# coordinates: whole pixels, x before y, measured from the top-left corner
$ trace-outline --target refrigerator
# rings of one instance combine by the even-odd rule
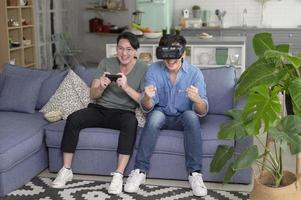
[[[142,16],[141,17],[141,25],[144,27],[148,27],[150,28],[154,31],[162,31],[162,29],[167,29],[167,33],[170,33],[170,29],[172,28],[173,10],[173,1],[175,0],[136,0],[136,9],[143,12]]]

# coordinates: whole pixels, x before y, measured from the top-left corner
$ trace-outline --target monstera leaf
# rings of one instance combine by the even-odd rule
[[[225,145],[219,145],[217,149],[210,165],[210,172],[218,172],[225,166],[229,159],[233,156],[234,152],[234,147]]]
[[[276,49],[272,39],[272,34],[270,33],[266,33],[266,32],[264,33],[260,33],[255,35],[253,39],[253,47],[255,54],[259,57],[265,56],[264,55],[265,51],[270,50]]]
[[[270,91],[269,87],[265,85],[260,85],[253,88],[252,89],[246,104],[244,108],[244,114],[247,116],[251,116],[252,120],[250,120],[248,125],[247,126],[247,130],[249,134],[259,134],[259,130],[261,122],[265,123],[264,124],[265,130],[268,130],[271,125],[275,124],[280,117],[281,107],[281,106],[278,95],[279,91],[278,87],[275,87]]]
[[[295,68],[299,68],[301,65],[301,57],[292,56],[288,56],[287,58],[290,62],[291,63],[292,63]]]
[[[294,113],[301,116],[301,78],[298,78],[294,80],[289,84],[288,89],[290,96],[292,100]]]
[[[293,115],[289,115],[282,119],[278,125],[274,128],[270,129],[269,133],[276,142],[281,143],[285,142],[289,145],[291,153],[294,154],[301,152],[301,139],[300,135],[301,131],[301,117],[299,116]]]
[[[234,97],[235,95],[235,99],[237,99],[242,96],[248,94],[249,90],[253,87],[260,84],[273,85],[275,84],[285,76],[286,72],[286,71],[280,69],[276,69],[275,64],[271,62],[266,62],[265,58],[261,58],[247,69],[242,75],[236,87]]]
[[[256,145],[252,145],[252,146],[244,150],[233,163],[230,164],[226,173],[224,177],[224,182],[227,183],[231,180],[232,176],[234,175],[236,171],[250,167],[251,167],[252,164],[258,159],[259,155],[258,149]]]
[[[218,139],[240,139],[245,137],[248,135],[246,130],[245,129],[243,115],[243,111],[238,109],[233,109],[228,111],[224,114],[231,116],[232,118],[232,120],[227,121],[222,124],[221,125],[218,134]]]

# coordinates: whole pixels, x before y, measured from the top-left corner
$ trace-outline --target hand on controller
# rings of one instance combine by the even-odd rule
[[[116,82],[118,78],[121,78],[123,76],[119,74],[105,74],[105,77],[109,78],[111,81],[112,82]]]

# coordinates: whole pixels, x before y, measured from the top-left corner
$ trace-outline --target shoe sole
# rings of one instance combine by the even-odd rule
[[[59,186],[52,184],[50,186],[51,188],[60,189],[64,189],[65,188],[67,183],[71,181],[72,181],[73,177],[73,175],[71,178],[67,179],[66,183],[64,185],[60,186]]]
[[[119,191],[115,192],[117,191],[108,191],[109,194],[112,194],[116,195],[121,193],[122,191],[122,189],[119,193]]]

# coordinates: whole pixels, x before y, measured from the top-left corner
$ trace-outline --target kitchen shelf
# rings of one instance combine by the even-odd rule
[[[1,48],[0,55],[0,71],[4,64],[7,63],[15,64],[21,66],[35,66],[36,62],[36,58],[35,51],[36,53],[35,38],[34,7],[33,0],[28,0],[28,5],[25,6],[21,5],[21,1],[17,0],[0,0],[0,26],[2,27],[0,30],[0,44]],[[10,23],[18,23],[18,26],[8,26],[8,22],[9,18],[15,21]],[[13,42],[17,42],[21,45],[17,47],[10,47],[10,40]],[[23,39],[30,43],[26,45],[23,44]],[[23,19],[27,24],[25,25],[21,24]]]
[[[89,33],[98,35],[103,36],[114,36],[114,37],[120,34],[121,33],[116,33],[102,32],[89,32]]]
[[[85,9],[88,10],[103,12],[117,12],[128,11],[128,9],[127,8],[115,9],[105,9],[101,7],[89,7]]]

